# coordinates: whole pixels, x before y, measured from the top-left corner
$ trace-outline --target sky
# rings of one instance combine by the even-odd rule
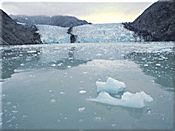
[[[133,2],[128,2],[124,0],[125,2],[116,1],[112,1],[108,0],[108,2],[102,1],[103,2],[96,1],[98,2],[90,2],[90,3],[86,1],[84,2],[54,2],[50,2],[39,0],[42,2],[31,2],[9,1],[5,1],[1,3],[1,7],[7,14],[20,15],[27,15],[31,16],[42,15],[50,16],[59,15],[63,15],[74,16],[80,19],[87,20],[88,22],[95,23],[113,23],[126,22],[130,22],[134,20],[136,18],[148,7],[156,0],[152,0],[146,1],[140,0],[140,2],[131,0]]]

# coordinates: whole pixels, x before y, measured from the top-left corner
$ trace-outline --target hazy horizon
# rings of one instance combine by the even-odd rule
[[[154,2],[132,2],[124,3],[120,2],[116,3],[79,3],[81,2],[75,3],[66,3],[60,2],[62,3],[44,2],[32,2],[28,3],[24,2],[5,2],[3,3],[2,3],[1,7],[7,14],[12,15],[17,15],[38,16],[40,15],[45,16],[54,16],[58,15],[65,16],[73,16],[78,18],[82,20],[85,20],[92,23],[112,23],[129,22],[133,21],[136,18],[148,7]]]

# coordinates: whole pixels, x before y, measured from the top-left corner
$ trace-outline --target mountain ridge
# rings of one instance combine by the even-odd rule
[[[33,24],[37,25],[35,24],[48,25],[52,25],[64,27],[69,27],[78,26],[86,24],[91,24],[85,20],[81,20],[73,16],[66,16],[60,15],[50,16],[46,16],[42,15],[34,16],[18,15],[9,15],[17,22],[19,22],[29,24]]]

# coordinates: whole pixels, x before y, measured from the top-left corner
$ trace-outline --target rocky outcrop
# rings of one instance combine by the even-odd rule
[[[67,32],[70,36],[70,43],[75,43],[77,38],[77,35],[72,34],[73,27],[70,27]]]
[[[126,28],[133,31],[137,34],[141,36],[147,41],[175,41],[175,2],[173,1],[159,1],[157,2],[156,2],[149,7],[135,20],[131,23],[124,23],[125,28]]]
[[[51,16],[53,17],[47,16],[28,16],[18,15],[14,16],[16,15],[11,15],[12,18],[17,22],[19,22],[29,24],[34,24],[47,25],[51,25],[65,27],[70,27],[82,25],[86,24],[90,24],[88,22],[84,20],[80,20],[75,17],[71,16]]]
[[[31,44],[38,44],[42,43],[40,39],[40,35],[37,33],[37,29],[36,26],[32,25],[29,26],[25,25],[18,24],[2,10],[0,10],[0,44],[5,45],[14,45]]]

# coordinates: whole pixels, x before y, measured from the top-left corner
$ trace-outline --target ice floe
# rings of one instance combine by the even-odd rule
[[[146,103],[149,102],[153,101],[153,98],[145,93],[145,92],[141,91],[143,92],[132,93],[128,92],[125,92],[121,97],[121,99],[116,98],[111,96],[109,93],[105,92],[100,92],[96,98],[87,99],[90,101],[106,104],[111,105],[126,107],[138,108],[142,108],[145,107]]]
[[[112,79],[114,78],[109,77],[106,82],[98,81],[96,81],[97,90],[97,94],[98,93],[102,91],[108,92],[110,94],[117,94],[124,91],[126,86],[125,83],[122,82],[118,80]]]
[[[98,94],[96,98],[91,98],[87,100],[89,101],[106,104],[110,105],[126,107],[137,108],[142,108],[146,106],[148,102],[152,102],[153,100],[154,99],[143,91],[138,92],[134,93],[128,92],[129,91],[124,92],[126,87],[125,83],[122,82],[114,79],[110,77],[109,77],[106,82],[97,81],[96,84],[97,88],[97,92]],[[112,95],[117,95],[121,97],[115,97]],[[124,93],[121,93],[122,92]]]

